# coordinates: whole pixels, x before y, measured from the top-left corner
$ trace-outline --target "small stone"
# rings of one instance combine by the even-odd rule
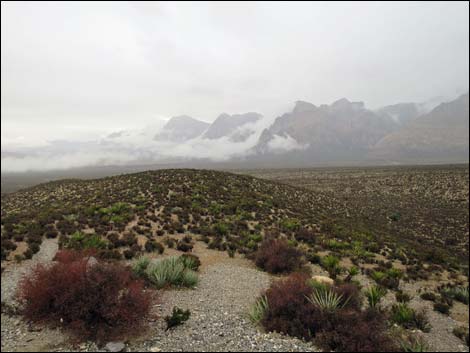
[[[122,342],[110,342],[106,344],[105,349],[106,351],[113,352],[120,352],[124,351],[125,347],[125,344]]]
[[[318,275],[317,276],[313,276],[312,279],[314,281],[323,284],[332,285],[334,284],[334,280],[326,276],[322,276]]]
[[[91,256],[90,256],[87,261],[87,269],[88,269],[96,265],[97,263],[98,265],[98,261],[95,257]]]
[[[161,352],[161,349],[159,347],[155,346],[153,347],[151,347],[150,350],[152,352]]]

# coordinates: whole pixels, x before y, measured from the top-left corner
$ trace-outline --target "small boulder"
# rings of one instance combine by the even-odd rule
[[[88,269],[96,265],[97,263],[98,265],[98,261],[95,257],[91,256],[90,256],[87,261],[87,269]]]
[[[124,351],[125,347],[126,347],[124,343],[122,342],[109,342],[104,347],[106,351],[111,352],[120,352]]]
[[[330,286],[334,285],[334,280],[326,276],[315,275],[317,276],[313,276],[312,279],[314,281],[323,284],[332,285]]]

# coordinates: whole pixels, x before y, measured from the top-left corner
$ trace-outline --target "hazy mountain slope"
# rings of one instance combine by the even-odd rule
[[[224,137],[229,137],[230,141],[235,142],[241,142],[246,140],[254,131],[247,129],[242,129],[246,124],[255,123],[262,117],[260,114],[253,112],[242,114],[237,114],[231,115],[224,113],[219,116],[210,126],[204,134],[202,138],[209,139],[218,139]]]
[[[412,121],[401,129],[386,136],[378,142],[371,151],[370,156],[374,158],[381,158],[397,160],[426,159],[432,158],[436,160],[440,159],[459,160],[468,160],[469,146],[469,94],[467,93],[453,101],[441,104],[428,113]]]
[[[396,104],[390,105],[380,108],[375,112],[381,115],[386,116],[392,119],[397,123],[401,125],[405,124],[411,121],[416,118],[420,115],[420,108],[418,104],[414,103],[400,103]]]
[[[399,126],[393,118],[385,114],[377,114],[365,108],[363,102],[351,102],[344,98],[329,105],[322,105],[318,107],[310,103],[298,101],[292,111],[279,117],[270,128],[264,130],[254,150],[257,155],[268,155],[274,153],[282,153],[289,151],[297,150],[296,154],[300,154],[310,162],[315,160],[331,158],[336,159],[353,155],[360,157],[372,146],[384,136],[390,132],[396,130]]]
[[[166,123],[161,132],[160,132],[155,136],[155,140],[171,141],[176,142],[184,142],[191,139],[195,138],[199,136],[208,128],[210,124],[193,118],[185,115],[177,116],[172,118]]]

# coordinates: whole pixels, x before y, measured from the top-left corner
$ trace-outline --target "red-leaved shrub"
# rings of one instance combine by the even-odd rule
[[[22,305],[22,313],[29,320],[56,325],[60,323],[80,338],[91,339],[101,343],[105,340],[113,339],[129,333],[134,333],[142,324],[149,311],[151,299],[151,295],[143,290],[143,283],[132,278],[131,272],[122,265],[88,261],[88,258],[72,252],[60,252],[57,257],[58,262],[49,266],[39,265],[28,275],[22,279],[19,286],[18,297]]]
[[[267,331],[274,331],[309,340],[314,340],[316,344],[328,351],[362,352],[377,351],[395,351],[400,349],[387,332],[387,321],[385,315],[377,311],[361,311],[361,298],[359,288],[353,284],[345,284],[333,287],[332,290],[344,297],[343,304],[336,310],[325,310],[308,300],[314,289],[308,283],[308,278],[307,274],[294,273],[287,278],[276,282],[266,291],[267,307],[261,323]]]
[[[323,322],[323,327],[321,331],[317,333],[315,340],[316,344],[327,351],[350,352],[387,352],[400,351],[399,346],[395,343],[387,332],[387,322],[383,315],[377,311],[369,310],[363,312],[350,309],[343,309],[336,312],[327,314],[327,318]]]
[[[303,256],[302,252],[294,247],[289,245],[285,239],[266,239],[261,244],[255,255],[255,262],[257,266],[270,273],[276,274],[279,273],[286,273],[299,270],[304,264]]]
[[[345,283],[334,287],[333,290],[338,294],[342,295],[342,304],[344,304],[345,308],[353,309],[359,311],[362,306],[363,298],[359,289],[356,284],[349,283]]]
[[[83,259],[87,259],[92,256],[96,256],[98,252],[97,251],[96,249],[88,249],[79,251],[73,250],[64,249],[59,251],[58,251],[54,257],[53,260],[58,262],[60,263],[67,264],[78,261]]]
[[[310,339],[317,329],[321,314],[306,298],[312,293],[312,288],[306,284],[307,276],[304,274],[295,273],[286,278],[275,283],[267,290],[266,295],[268,303],[268,309],[264,316],[262,323],[263,327],[268,331],[275,331],[301,338]]]

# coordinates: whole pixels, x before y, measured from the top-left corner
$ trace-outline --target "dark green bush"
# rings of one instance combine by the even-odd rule
[[[167,325],[166,331],[167,330],[171,328],[182,324],[189,319],[190,315],[190,313],[189,309],[187,310],[183,310],[175,306],[173,308],[171,316],[167,316],[164,318]]]

